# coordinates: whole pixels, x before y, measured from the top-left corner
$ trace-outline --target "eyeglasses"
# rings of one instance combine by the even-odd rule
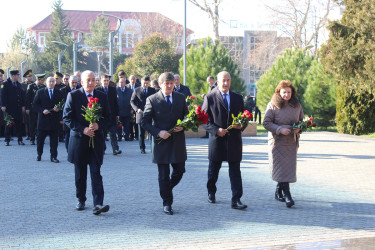
[[[73,81],[72,83],[78,84],[78,82]]]

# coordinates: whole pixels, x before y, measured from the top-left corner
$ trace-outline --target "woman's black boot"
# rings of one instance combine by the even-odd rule
[[[285,199],[286,205],[289,209],[291,207],[295,204],[294,200],[293,200],[290,192],[289,183],[285,182],[283,183],[282,184],[282,189],[285,195]]]
[[[285,202],[285,200],[284,195],[283,195],[281,186],[279,182],[278,183],[276,187],[275,195],[275,199],[281,202]]]

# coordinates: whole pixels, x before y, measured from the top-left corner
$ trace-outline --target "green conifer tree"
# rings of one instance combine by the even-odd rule
[[[321,53],[322,62],[327,69],[333,74],[337,83],[337,115],[336,113],[337,127],[339,132],[353,134],[363,134],[375,132],[375,95],[374,91],[375,87],[375,56],[374,52],[375,36],[374,24],[375,20],[375,0],[360,1],[356,0],[341,0],[337,2],[345,6],[345,11],[341,20],[332,22],[329,24],[330,36],[326,45],[322,46]]]
[[[244,96],[246,88],[243,81],[240,76],[240,71],[238,66],[229,55],[227,49],[216,39],[213,43],[211,37],[198,40],[196,46],[192,46],[187,53],[186,58],[186,83],[193,95],[198,96],[201,94],[206,94],[209,86],[206,81],[207,78],[210,74],[216,78],[217,74],[222,71],[226,71],[230,73],[231,77],[231,90]],[[184,69],[183,62],[183,57],[180,61],[179,71],[181,76],[181,80],[183,83],[183,73]]]

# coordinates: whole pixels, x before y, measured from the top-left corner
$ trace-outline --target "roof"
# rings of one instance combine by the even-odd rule
[[[90,22],[95,22],[98,16],[102,14],[107,14],[116,16],[124,20],[127,19],[134,19],[138,21],[142,24],[146,20],[161,20],[167,24],[166,27],[171,26],[177,27],[177,28],[182,31],[184,26],[172,20],[165,16],[155,12],[129,12],[107,11],[93,11],[71,10],[63,10],[63,12],[66,16],[68,21],[70,21],[69,28],[76,29],[85,32],[90,32]],[[32,31],[50,31],[52,20],[52,13],[40,22],[28,28],[27,30]],[[117,19],[113,17],[108,17],[110,21],[110,30],[112,31],[116,30],[117,24]],[[194,32],[191,30],[187,29],[187,35]]]

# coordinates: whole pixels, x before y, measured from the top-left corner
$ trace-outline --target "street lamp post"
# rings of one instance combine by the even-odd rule
[[[61,63],[62,57],[64,54],[66,50],[69,45],[65,43],[57,41],[50,41],[57,44],[60,44],[66,46],[65,50],[63,52],[58,54],[58,70],[61,74]]]
[[[74,42],[73,47],[73,75],[77,70],[77,58],[78,48],[80,43],[83,38],[85,32],[84,32],[80,30],[69,28],[65,29],[71,31],[75,31],[82,34],[81,40],[78,34],[78,37],[77,42]]]
[[[113,31],[109,33],[109,49],[110,53],[109,58],[109,73],[111,76],[112,78],[113,72],[113,46],[114,48],[113,42],[114,38],[117,34],[118,33],[121,26],[121,22],[124,20],[119,17],[113,15],[107,14],[102,14],[100,15],[106,16],[113,17],[118,19],[119,23],[117,30]]]
[[[24,80],[23,78],[24,72],[24,66],[26,63],[28,59],[28,55],[23,53],[21,54],[26,55],[26,57],[25,61],[21,62],[21,82],[25,81]]]

